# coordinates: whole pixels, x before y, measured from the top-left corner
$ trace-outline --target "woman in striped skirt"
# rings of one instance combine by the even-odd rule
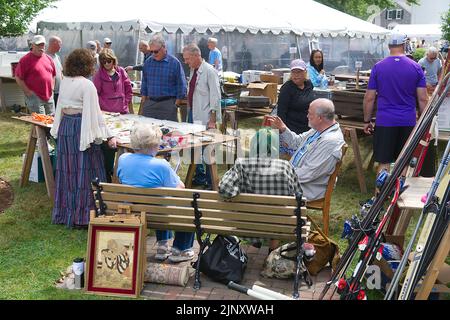
[[[76,49],[66,58],[64,70],[64,77],[61,82],[57,108],[51,133],[57,140],[56,188],[54,206],[52,214],[52,222],[56,224],[65,224],[69,227],[80,226],[86,226],[89,222],[89,216],[90,210],[94,209],[94,200],[91,187],[91,180],[98,178],[102,181],[106,180],[103,154],[100,146],[104,140],[108,141],[109,148],[116,148],[116,140],[109,132],[100,109],[96,88],[88,78],[95,72],[95,61],[88,49]]]

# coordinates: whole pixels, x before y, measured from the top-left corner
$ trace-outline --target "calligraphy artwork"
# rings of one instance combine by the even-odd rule
[[[134,233],[130,232],[122,232],[122,233],[107,231],[100,231],[97,233],[96,254],[96,267],[94,273],[94,286],[99,287],[105,287],[121,289],[131,289],[132,285],[132,277],[134,245]]]

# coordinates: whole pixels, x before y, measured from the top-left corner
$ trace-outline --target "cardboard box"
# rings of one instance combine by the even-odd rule
[[[252,82],[261,81],[260,76],[263,74],[272,74],[268,71],[256,70],[246,70],[242,72],[242,82],[243,84],[247,84]]]
[[[29,180],[29,181],[38,183],[43,182],[45,182],[45,178],[40,153],[37,151],[35,151],[30,171]],[[53,173],[55,176],[56,164],[56,155],[54,151],[52,151],[48,154],[50,155],[50,160],[52,164]],[[25,154],[22,155],[22,160],[25,161]]]
[[[260,76],[260,80],[263,82],[270,83],[282,84],[282,78],[280,76],[276,75],[265,74],[261,74]]]
[[[290,68],[278,68],[276,69],[272,69],[271,72],[275,75],[279,76],[280,77],[284,77],[282,76],[286,73],[290,73]]]
[[[270,102],[271,105],[276,104],[278,95],[277,88],[278,87],[277,83],[249,83],[247,87],[249,90],[249,95],[252,96],[264,96],[269,98]]]

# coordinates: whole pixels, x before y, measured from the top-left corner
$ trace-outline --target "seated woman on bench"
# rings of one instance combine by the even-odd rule
[[[130,185],[135,187],[150,188],[162,187],[185,188],[184,184],[166,160],[156,158],[162,135],[161,130],[157,127],[142,124],[138,124],[132,129],[131,136],[131,146],[135,151],[135,153],[126,153],[120,156],[118,163],[118,176],[122,184]],[[194,233],[190,232],[175,232],[175,237],[171,250],[167,241],[172,238],[172,231],[166,231],[156,230],[157,248],[155,258],[161,261],[169,258],[169,262],[178,262],[191,260],[194,256],[194,252],[192,249],[194,238]]]

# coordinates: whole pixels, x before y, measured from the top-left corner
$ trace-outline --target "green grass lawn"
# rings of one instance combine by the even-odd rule
[[[87,230],[72,230],[60,225],[52,225],[51,220],[51,205],[46,192],[45,183],[30,183],[26,188],[19,188],[19,182],[22,166],[22,155],[25,151],[30,127],[16,120],[11,119],[12,113],[0,113],[0,177],[10,182],[14,191],[14,201],[12,206],[0,215],[0,299],[104,299],[104,297],[88,295],[78,291],[62,290],[54,288],[54,281],[59,278],[59,273],[67,268],[75,257],[86,257]],[[341,253],[345,250],[346,242],[340,239],[340,235],[344,220],[359,210],[359,201],[369,198],[371,194],[361,194],[356,176],[356,171],[353,161],[353,150],[349,147],[332,199],[330,226],[330,236],[340,244]],[[371,138],[362,138],[360,147],[365,165],[368,163],[371,146]],[[240,122],[240,128],[246,129],[259,127],[262,119],[249,119]],[[375,173],[371,172],[366,172],[365,176],[368,189],[372,189]],[[321,213],[308,212],[320,222]],[[226,169],[225,165],[220,165],[218,174],[222,175]],[[184,178],[186,171],[185,166],[179,170],[179,175]]]

